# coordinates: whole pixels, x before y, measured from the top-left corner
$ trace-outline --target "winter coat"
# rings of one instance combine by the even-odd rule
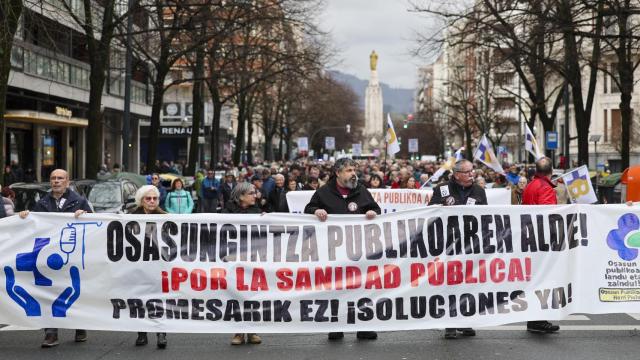
[[[57,203],[51,192],[49,193],[39,200],[34,207],[32,211],[35,212],[53,212],[74,213],[78,210],[83,210],[87,212],[92,212],[91,208],[85,198],[71,190],[67,189],[60,199],[61,200]]]
[[[288,205],[286,197],[286,193],[288,192],[284,187],[280,188],[276,187],[270,194],[268,200],[268,211],[273,212],[288,213],[289,211]]]
[[[213,179],[205,177],[202,182],[201,188],[203,199],[218,199],[218,192],[220,185],[219,181],[214,177]]]
[[[221,212],[221,213],[246,214],[261,214],[262,210],[257,206],[259,205],[254,205],[246,208],[242,208],[236,203],[232,201],[229,201]]]
[[[542,175],[536,174],[533,180],[528,184],[523,193],[522,200],[522,205],[556,205],[557,203],[556,193],[553,185],[548,177]]]
[[[147,214],[142,206],[136,208],[135,209],[131,214],[140,214],[144,215]],[[159,207],[157,207],[155,211],[149,214],[168,214],[164,211]]]
[[[188,214],[193,212],[194,203],[191,194],[183,189],[177,190],[169,191],[165,200],[165,208],[168,213],[177,214]]]
[[[487,205],[486,193],[484,189],[475,183],[468,188],[464,188],[454,180],[452,180],[439,185],[434,189],[432,197],[428,205],[444,205],[448,206],[453,205]]]
[[[337,189],[337,180],[333,177],[325,185],[321,187],[315,192],[310,201],[305,207],[304,213],[309,214],[314,214],[316,210],[321,209],[325,210],[328,214],[364,214],[371,209],[380,215],[381,209],[368,190],[362,184],[358,184],[356,188],[350,190],[349,194],[344,198]]]

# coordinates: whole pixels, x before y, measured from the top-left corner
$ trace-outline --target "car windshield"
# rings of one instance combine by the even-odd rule
[[[102,207],[110,205],[115,205],[122,204],[122,193],[121,188],[119,183],[96,183],[91,189],[89,193],[88,199],[93,205],[98,207]]]

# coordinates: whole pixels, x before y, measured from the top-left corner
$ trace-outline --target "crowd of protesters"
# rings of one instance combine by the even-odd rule
[[[214,168],[210,168],[208,163],[203,164],[203,168],[197,172],[193,183],[188,186],[182,178],[176,178],[169,187],[162,186],[160,174],[167,173],[180,176],[185,168],[185,164],[158,161],[154,170],[159,170],[149,176],[150,184],[156,186],[159,191],[159,206],[168,213],[184,214],[189,213],[208,213],[221,212],[230,204],[232,190],[239,184],[245,183],[252,184],[256,189],[257,207],[263,212],[289,212],[286,196],[289,191],[308,190],[316,190],[328,182],[332,175],[333,161],[322,161],[308,159],[264,163],[252,166],[246,164],[235,166],[230,162],[218,163]],[[390,160],[385,163],[381,160],[357,160],[356,175],[360,184],[369,189],[389,188],[394,189],[409,189],[432,188],[449,179],[451,172],[447,171],[437,179],[432,178],[442,163],[427,161]],[[522,204],[522,193],[528,182],[532,180],[535,172],[533,164],[525,164],[507,166],[503,175],[483,166],[475,166],[473,175],[474,183],[483,188],[510,188],[512,193],[512,204]],[[6,166],[1,200],[8,214],[12,214],[15,195],[8,185],[17,182],[34,182],[31,170],[26,171],[15,162]],[[100,176],[106,176],[120,171],[120,166],[116,164],[110,169],[105,165],[101,166]],[[557,186],[558,203],[569,203],[564,187]],[[553,179],[555,185],[559,179]],[[0,216],[4,215],[0,208]]]
[[[205,169],[198,172],[191,187],[187,188],[184,179],[176,176],[169,189],[165,188],[158,173],[153,173],[148,177],[150,184],[140,187],[135,195],[136,208],[131,214],[186,214],[194,212],[206,213],[257,214],[268,212],[289,212],[286,197],[287,192],[303,190],[318,190],[305,208],[305,213],[313,214],[321,221],[325,221],[328,214],[365,214],[368,220],[380,214],[380,209],[366,189],[409,189],[432,188],[434,192],[431,204],[454,205],[487,205],[485,188],[509,188],[511,192],[511,203],[515,205],[538,204],[558,204],[567,202],[566,194],[561,191],[552,175],[551,159],[543,158],[546,167],[541,168],[539,162],[530,166],[510,165],[503,174],[476,165],[466,160],[461,160],[434,180],[439,165],[431,162],[396,160],[383,163],[379,161],[342,159],[332,162],[305,160],[290,162],[275,162],[256,166],[221,164],[215,169]],[[37,203],[32,212],[71,212],[77,217],[91,210],[86,200],[69,188],[69,177],[66,171],[57,168],[50,175],[51,191]],[[0,200],[0,218],[14,215],[12,196],[16,195],[5,185]],[[255,333],[238,333],[233,336],[230,344],[237,345],[246,343],[259,344],[263,340]],[[559,327],[543,320],[528,323],[527,330],[547,333],[558,331]],[[44,348],[58,345],[58,329],[45,329]],[[475,329],[446,329],[445,338],[455,338],[458,331],[464,336],[475,336]],[[358,339],[377,339],[377,333],[373,331],[357,332]],[[168,345],[166,333],[157,333],[157,346],[162,349]],[[147,345],[147,333],[139,332],[135,345]],[[76,330],[75,341],[86,341],[87,333],[83,330]],[[329,333],[329,340],[342,339],[344,333]],[[27,218],[29,211],[21,211],[20,217]],[[215,175],[222,174],[222,179]]]
[[[332,176],[332,169],[334,162],[308,160],[275,162],[252,166],[248,165],[236,166],[228,164],[218,164],[217,170],[199,171],[193,187],[200,202],[193,212],[219,212],[229,203],[231,191],[237,184],[246,183],[251,184],[256,188],[257,206],[264,212],[288,212],[286,192],[302,190],[316,190],[327,183]],[[382,161],[366,160],[357,160],[356,175],[360,184],[369,189],[389,188],[394,189],[409,189],[432,188],[449,179],[451,172],[447,171],[435,181],[433,176],[441,165],[430,161],[409,161],[401,160],[387,161],[386,165]],[[476,166],[473,175],[474,183],[483,188],[509,188],[512,193],[512,204],[522,204],[522,192],[535,173],[535,164],[526,165],[522,164],[506,167],[504,175],[482,166]],[[566,192],[563,197],[559,188],[559,203],[567,203]],[[224,175],[218,179],[214,175],[223,171]]]

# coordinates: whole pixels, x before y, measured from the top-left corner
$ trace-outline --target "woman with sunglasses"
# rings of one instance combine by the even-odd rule
[[[165,214],[167,213],[160,208],[160,192],[156,186],[152,185],[145,185],[138,189],[135,195],[135,202],[137,207],[131,214]],[[136,340],[136,346],[142,346],[147,345],[148,341],[147,334],[146,332],[138,332],[138,336]],[[167,347],[166,333],[157,333],[157,347],[163,349]]]
[[[228,214],[259,214],[263,212],[256,203],[257,190],[254,185],[246,182],[241,182],[236,185],[231,192],[230,198],[222,212]],[[261,339],[256,333],[246,333],[246,342],[253,344],[261,344]],[[245,333],[236,333],[233,337],[231,343],[233,345],[241,345],[245,343]]]

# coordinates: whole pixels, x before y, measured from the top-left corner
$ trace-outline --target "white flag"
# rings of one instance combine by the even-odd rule
[[[387,153],[391,155],[400,152],[400,147],[391,119],[390,114],[388,114],[387,121],[387,131],[386,135],[387,143]]]
[[[538,160],[543,157],[545,156],[540,150],[535,137],[529,128],[525,123],[525,149],[534,156],[535,159]]]
[[[475,159],[483,163],[490,168],[499,173],[504,174],[504,171],[494,152],[491,144],[486,137],[486,135],[483,135],[474,154],[474,159]]]
[[[596,203],[598,201],[589,176],[589,171],[586,164],[563,175],[562,178],[567,189],[567,191],[573,203],[588,204]]]

